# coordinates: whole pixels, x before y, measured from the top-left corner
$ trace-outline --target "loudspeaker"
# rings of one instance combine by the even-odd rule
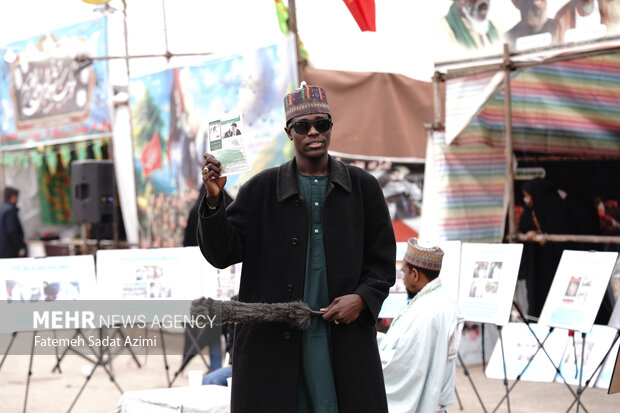
[[[109,160],[86,160],[82,161],[74,161],[71,165],[71,184],[72,198],[73,220],[76,223],[86,222],[93,223],[109,223],[113,222],[115,206],[115,190],[114,167],[113,161]]]

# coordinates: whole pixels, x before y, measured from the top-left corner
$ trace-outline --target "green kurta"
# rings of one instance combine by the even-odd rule
[[[313,317],[310,328],[305,331],[302,336],[302,373],[298,392],[297,413],[338,413],[338,403],[332,370],[330,345],[328,324],[321,317]],[[326,307],[330,304],[328,292],[326,263],[323,242],[323,207],[328,181],[328,176],[306,176],[298,173],[297,178],[301,196],[305,200],[309,221],[309,231],[304,288],[304,301],[313,309],[318,309]]]

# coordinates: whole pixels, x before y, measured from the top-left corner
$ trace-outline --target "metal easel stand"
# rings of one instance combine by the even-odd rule
[[[97,357],[93,367],[72,403],[67,411],[69,413],[73,408],[98,367],[101,366],[109,377],[111,381],[122,395],[123,391],[118,384],[111,369],[111,361],[112,355],[110,354],[109,347],[100,345],[98,354],[90,347],[93,352]],[[99,329],[99,338],[102,339],[104,335],[104,329],[103,327]],[[105,365],[110,364],[110,369]],[[115,332],[112,337],[118,333]]]
[[[492,412],[495,413],[501,405],[508,395],[514,388],[520,380],[534,359],[553,331],[554,329],[552,326],[549,331],[539,347],[538,347],[533,355],[520,373],[507,391],[506,395],[501,399],[495,408]]]
[[[591,381],[594,377],[599,369],[601,369],[614,346],[620,337],[620,330],[617,330],[616,335],[611,345],[606,353],[598,365],[592,373],[590,377],[586,381],[582,389],[577,393],[579,397],[588,387]],[[575,398],[567,410],[568,413],[578,400],[578,398]]]
[[[0,362],[0,371],[1,369],[3,364],[12,346],[17,334],[17,332],[12,332],[11,334],[12,336],[10,341],[5,352],[1,361]]]
[[[457,351],[457,356],[460,363],[462,365],[465,376],[467,377],[482,408],[484,412],[484,413],[488,413],[488,412],[475,385],[468,369],[459,353]]]
[[[92,363],[96,363],[96,360],[94,360],[85,354],[77,350],[71,346],[67,346],[59,357],[57,354],[57,361],[55,366],[53,367],[52,372],[58,370],[59,373],[61,373],[60,364],[69,351],[83,358]],[[114,332],[111,338],[113,338],[117,335],[119,335],[124,343],[126,336],[119,327],[116,327]],[[71,341],[81,336],[84,340],[88,340],[87,339],[82,330],[78,328],[74,334]],[[139,368],[143,367],[136,356],[131,347],[128,347],[128,350]],[[91,347],[91,349],[96,359],[98,356]],[[111,358],[107,361],[111,362]]]
[[[539,346],[555,369],[557,374],[562,380],[565,385],[574,397],[577,398],[577,395],[570,385],[569,385],[564,377],[561,372],[558,366],[556,366],[553,360],[546,350],[543,345],[540,341],[531,327],[529,322],[517,304],[513,300],[513,305],[518,312],[520,317],[526,324],[530,332],[536,340]],[[579,403],[583,408],[584,412],[588,413],[588,411],[579,399]]]
[[[505,389],[505,396],[501,401],[506,400],[508,412],[509,413],[511,412],[509,395],[510,391],[508,384],[506,364],[505,357],[504,346],[502,332],[502,326],[496,325],[498,330],[501,349],[502,358],[502,362],[504,377],[503,382]]]
[[[206,360],[202,352],[202,349],[198,341],[206,330],[207,329],[201,328],[197,336],[195,336],[192,328],[187,326],[186,325],[184,332],[184,337],[189,337],[190,341],[190,347],[187,354],[184,354],[181,365],[174,375],[172,380],[168,380],[170,388],[184,369],[191,358],[190,356],[192,351],[196,350],[196,355],[200,356],[207,370],[210,371],[211,369],[210,364]],[[166,365],[166,369],[168,368]]]

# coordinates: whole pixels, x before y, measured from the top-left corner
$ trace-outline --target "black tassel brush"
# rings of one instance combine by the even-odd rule
[[[306,329],[310,326],[312,314],[319,316],[324,314],[323,312],[310,309],[308,305],[301,301],[296,301],[281,303],[250,303],[235,301],[222,301],[204,297],[193,300],[190,311],[192,317],[197,318],[200,316],[208,319],[216,325],[220,325],[226,323],[285,323],[296,329],[302,330]]]

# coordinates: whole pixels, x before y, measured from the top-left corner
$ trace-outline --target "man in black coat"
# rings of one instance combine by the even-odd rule
[[[19,192],[16,188],[6,186],[4,193],[4,201],[0,208],[0,258],[11,258],[24,257],[26,254],[26,245],[24,241],[24,233],[18,215],[17,201]]]
[[[199,208],[198,240],[203,255],[214,267],[223,268],[238,262],[243,262],[239,301],[272,303],[302,300],[312,308],[322,310],[325,314],[313,318],[310,328],[304,332],[293,330],[285,324],[238,324],[235,333],[231,413],[254,412],[387,413],[385,390],[377,344],[375,324],[383,302],[395,280],[395,240],[388,209],[379,184],[375,178],[360,168],[343,164],[327,155],[333,126],[325,92],[321,87],[303,85],[285,97],[286,132],[294,147],[296,157],[283,165],[260,172],[242,186],[232,204],[225,208],[221,206],[226,177],[220,177],[221,163],[211,154],[204,154],[203,181],[207,192]]]

